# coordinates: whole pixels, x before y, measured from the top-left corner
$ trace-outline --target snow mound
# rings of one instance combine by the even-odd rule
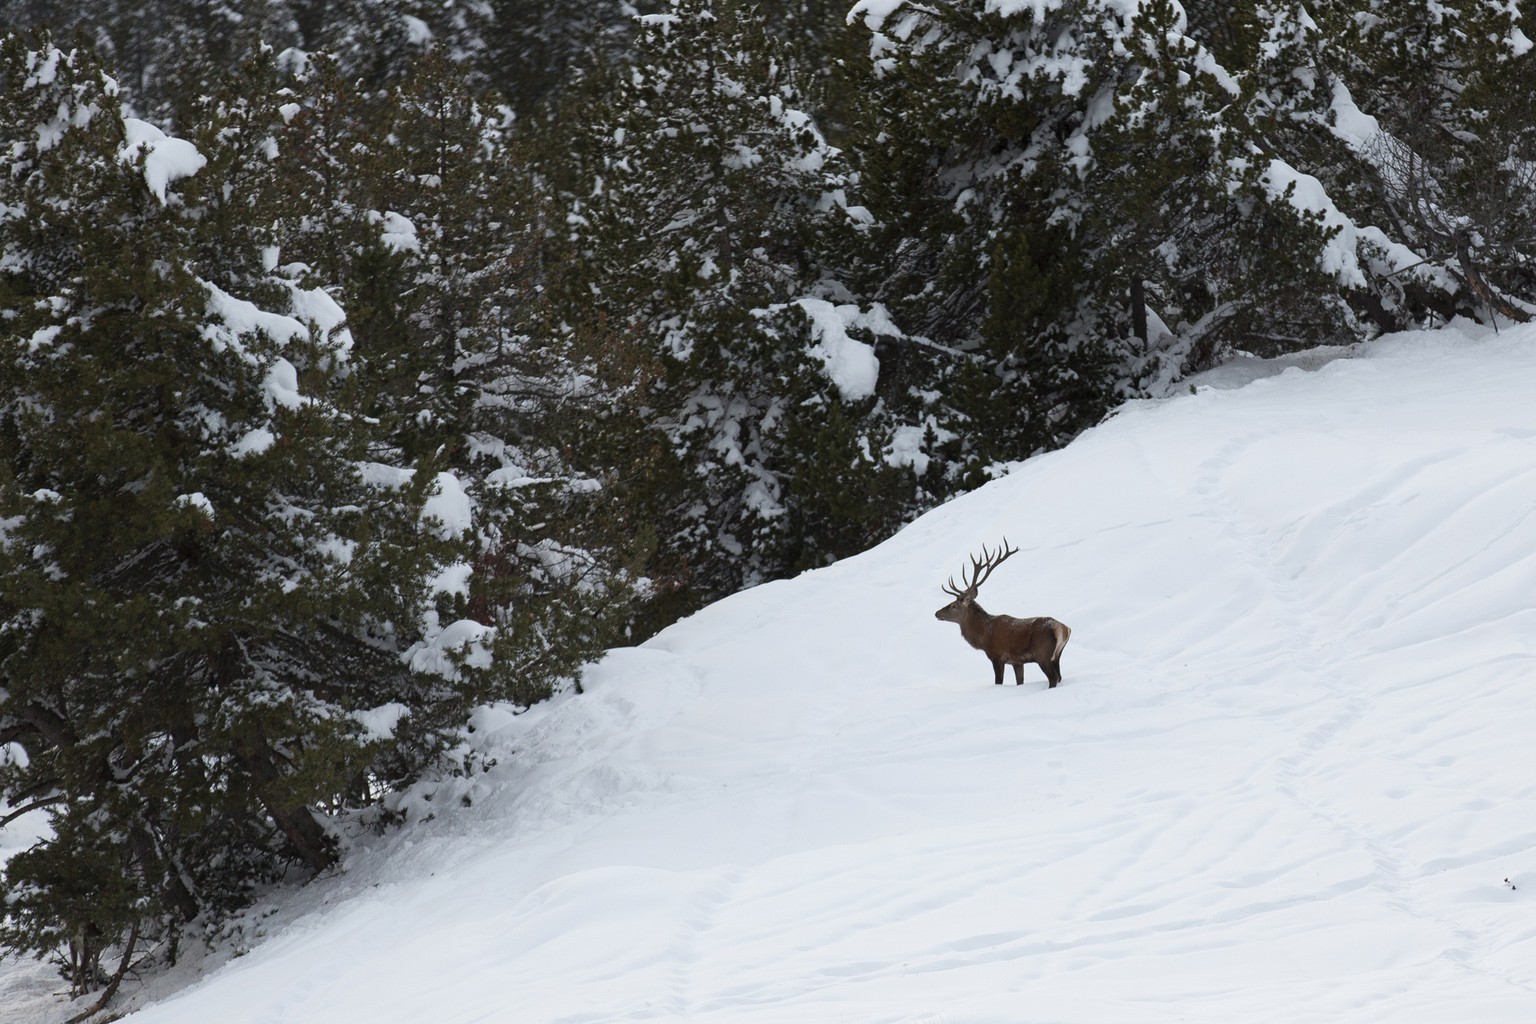
[[[188,141],[168,136],[154,125],[136,118],[124,117],[125,142],[118,155],[121,162],[131,164],[142,158],[144,175],[147,185],[162,205],[167,202],[167,188],[173,182],[194,175],[206,165],[206,158]]]
[[[849,333],[851,329],[864,328],[878,335],[898,336],[899,332],[882,305],[876,304],[868,312],[853,304],[835,304],[823,299],[803,298],[796,301],[810,320],[815,343],[809,353],[821,362],[827,375],[845,401],[854,402],[870,397],[875,392],[879,371],[879,362],[871,345],[853,338]]]
[[[1130,407],[1073,444],[939,509],[864,556],[730,598],[589,669],[584,692],[517,714],[487,708],[475,735],[500,760],[492,772],[451,791],[430,823],[357,843],[344,871],[307,886],[268,920],[266,941],[127,1019],[138,1024],[467,1024],[472,1021],[606,1022],[1071,1021],[1529,1021],[1536,1018],[1536,606],[1536,329],[1487,334],[1464,330],[1391,337],[1324,364]],[[993,687],[988,663],[933,613],[968,554],[1005,536],[1020,549],[982,588],[990,610],[1057,616],[1074,628],[1058,690],[1029,666],[1024,687]]]

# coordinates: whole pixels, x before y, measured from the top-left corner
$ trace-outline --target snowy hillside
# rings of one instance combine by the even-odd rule
[[[488,712],[481,723],[501,762],[461,805],[412,831],[363,840],[343,873],[318,881],[266,920],[263,942],[128,1019],[139,1024],[466,1024],[470,1022],[817,1022],[1536,1021],[1536,329],[1392,337],[1322,366],[1130,408],[1073,444],[925,517],[880,548],[827,569],[740,594],[591,669],[585,692],[516,717]],[[1074,629],[1056,691],[1029,665],[1024,688],[993,686],[987,661],[933,614],[968,554],[1005,536],[1021,550],[980,591],[989,611],[1056,615]],[[8,966],[0,980],[0,1021],[6,1002],[63,1019],[41,976]],[[1273,369],[1234,367],[1217,385]]]

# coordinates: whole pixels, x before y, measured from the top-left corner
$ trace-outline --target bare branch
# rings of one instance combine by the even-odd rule
[[[67,798],[61,794],[35,800],[13,810],[0,818],[0,828],[3,828],[12,822],[34,811],[56,804],[65,802]]]

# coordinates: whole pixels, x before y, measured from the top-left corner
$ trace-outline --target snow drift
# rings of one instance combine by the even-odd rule
[[[1465,329],[1387,338],[1313,370],[1209,377],[1192,395],[1133,405],[1074,443],[926,516],[881,547],[830,568],[737,595],[590,669],[585,692],[515,716],[487,708],[478,733],[501,759],[491,774],[440,800],[433,822],[359,843],[343,870],[296,893],[260,926],[266,938],[179,992],[152,986],[134,1024],[467,1024],[471,1022],[729,1022],[1532,1021],[1536,1007],[1536,330]],[[988,610],[1057,616],[1074,629],[1056,691],[1029,665],[1024,687],[994,687],[986,660],[932,613],[966,555],[1005,536],[1021,550],[982,589]],[[63,1019],[35,976],[13,973],[0,998]]]

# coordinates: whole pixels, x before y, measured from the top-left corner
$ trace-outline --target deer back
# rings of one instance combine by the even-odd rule
[[[1021,618],[1005,615],[995,615],[985,626],[985,639],[978,646],[990,656],[1008,663],[1025,662],[1043,663],[1058,659],[1071,631],[1064,624],[1049,616]]]

